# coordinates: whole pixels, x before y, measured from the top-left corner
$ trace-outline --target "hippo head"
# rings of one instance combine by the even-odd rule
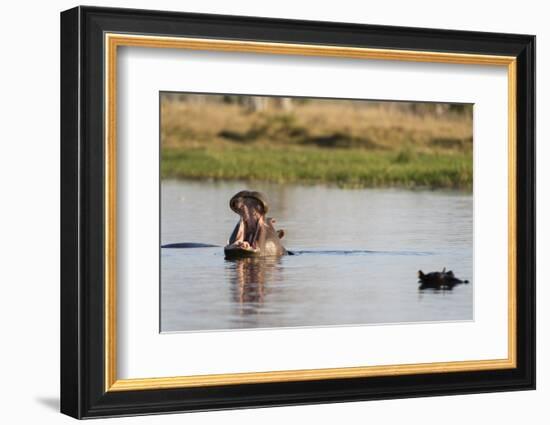
[[[268,213],[269,208],[266,196],[263,193],[255,191],[240,191],[231,198],[229,202],[230,208],[236,213],[243,217],[250,213],[259,216],[264,216]]]
[[[283,255],[287,253],[280,241],[284,234],[282,230],[276,231],[274,227],[275,220],[266,217],[269,208],[267,199],[265,195],[256,191],[241,191],[232,197],[229,203],[230,208],[241,217],[230,237],[228,245],[224,249],[227,258],[253,257],[274,256]]]

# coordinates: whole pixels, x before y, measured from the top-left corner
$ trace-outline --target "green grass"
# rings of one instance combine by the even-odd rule
[[[441,188],[471,190],[472,184],[472,157],[470,153],[447,151],[418,152],[411,149],[391,150],[377,150],[346,148],[328,148],[294,145],[271,145],[262,143],[247,145],[226,143],[207,145],[200,147],[164,147],[162,151],[161,172],[163,178],[246,180],[252,181],[257,180],[283,183],[330,184],[350,188],[374,187]]]
[[[265,181],[285,183],[328,184],[344,187],[380,187],[397,186],[409,188],[452,188],[472,190],[472,111],[470,107],[460,114],[450,111],[443,114],[432,112],[420,113],[401,104],[381,103],[366,104],[347,101],[313,100],[304,103],[295,101],[291,110],[284,111],[274,107],[254,112],[243,106],[199,98],[197,103],[192,99],[173,101],[166,99],[161,104],[162,177],[171,178]]]

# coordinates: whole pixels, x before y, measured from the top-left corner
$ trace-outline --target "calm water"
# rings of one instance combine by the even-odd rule
[[[322,186],[303,186],[268,184],[249,184],[234,182],[163,181],[161,191],[161,243],[197,242],[221,245],[217,248],[161,249],[161,328],[163,332],[202,330],[311,326],[429,321],[473,320],[473,284],[456,286],[452,291],[418,290],[417,271],[452,269],[459,278],[472,281],[472,223],[473,205],[471,195],[460,192],[383,189],[347,190]],[[224,261],[223,248],[239,217],[227,207],[230,197],[242,189],[260,190],[267,194],[271,205],[269,215],[277,220],[276,227],[286,229],[285,246],[298,254],[277,259],[238,261]]]

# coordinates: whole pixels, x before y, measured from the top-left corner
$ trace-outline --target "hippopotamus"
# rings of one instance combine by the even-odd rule
[[[232,197],[229,203],[230,208],[241,217],[232,233],[227,244],[224,249],[226,258],[269,257],[286,255],[288,252],[280,242],[284,235],[284,230],[276,230],[274,226],[275,222],[273,218],[266,217],[269,207],[266,196],[262,192],[244,190],[239,192]]]
[[[466,284],[470,282],[466,280],[457,279],[452,271],[446,271],[446,267],[440,272],[432,272],[425,274],[420,270],[418,272],[419,283],[421,283],[419,289],[425,289],[429,288],[436,289],[451,289],[458,284],[464,283]]]

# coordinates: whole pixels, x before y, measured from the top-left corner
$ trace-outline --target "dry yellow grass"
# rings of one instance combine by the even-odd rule
[[[198,147],[205,144],[241,141],[241,142],[282,144],[297,143],[307,144],[309,142],[319,145],[324,141],[334,139],[353,141],[356,143],[325,147],[352,147],[391,150],[399,150],[405,147],[419,151],[429,151],[443,149],[471,150],[472,134],[472,114],[447,113],[442,115],[428,114],[416,114],[402,110],[396,103],[381,103],[368,106],[346,102],[319,101],[302,104],[295,104],[291,112],[276,110],[252,112],[236,104],[212,103],[199,103],[164,101],[161,105],[162,128],[161,133],[162,146],[167,148],[190,147]]]

